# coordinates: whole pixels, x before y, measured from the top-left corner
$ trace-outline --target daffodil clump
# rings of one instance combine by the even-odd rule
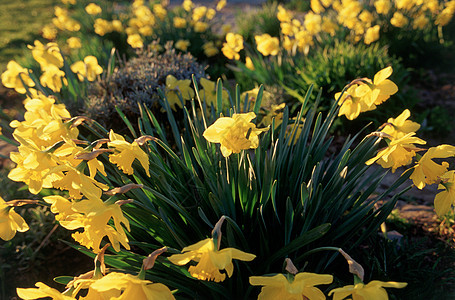
[[[103,73],[103,69],[95,56],[89,55],[79,61],[75,61],[68,67],[69,61],[65,59],[57,43],[51,42],[44,44],[38,40],[35,40],[34,45],[28,45],[34,59],[35,63],[38,63],[41,74],[20,66],[17,62],[13,60],[8,63],[7,68],[1,75],[2,84],[6,87],[14,89],[16,92],[30,96],[55,94],[56,95],[67,95],[71,92],[73,98],[78,98],[74,90],[79,85],[75,79],[76,75],[80,82],[91,81],[95,81],[99,75]],[[35,88],[39,81],[40,88]]]
[[[372,195],[373,188],[365,192],[360,184],[347,184],[354,174],[357,178],[366,171],[363,163],[372,164],[375,160],[393,169],[408,163],[411,155],[420,150],[413,144],[423,144],[409,131],[417,130],[419,126],[407,120],[407,115],[390,120],[382,135],[398,145],[396,155],[389,150],[388,155],[381,152],[374,159],[375,141],[367,137],[354,149],[351,161],[348,146],[338,155],[336,168],[325,169],[327,144],[322,142],[331,124],[347,102],[343,95],[353,87],[355,95],[373,106],[385,101],[396,91],[396,86],[389,79],[391,67],[378,72],[373,80],[366,78],[357,79],[339,96],[326,120],[321,123],[314,110],[290,115],[289,108],[284,104],[274,106],[268,115],[261,108],[262,98],[274,97],[261,87],[242,94],[237,88],[234,98],[217,82],[200,78],[200,88],[191,86],[190,80],[179,80],[171,75],[166,77],[161,103],[169,123],[160,123],[152,110],[141,104],[138,130],[123,116],[130,134],[107,130],[93,120],[81,116],[73,117],[57,98],[44,94],[31,86],[27,87],[24,120],[11,122],[14,137],[19,145],[17,151],[11,153],[11,159],[16,165],[7,176],[12,180],[25,183],[40,200],[14,200],[1,203],[0,237],[7,240],[28,229],[26,222],[17,212],[22,205],[40,205],[48,207],[61,227],[72,231],[73,242],[99,257],[95,270],[65,281],[66,288],[63,292],[38,282],[34,288],[18,288],[17,293],[23,300],[50,297],[56,299],[171,299],[188,296],[209,299],[223,295],[230,297],[244,297],[249,282],[254,287],[249,296],[261,299],[325,299],[328,291],[319,286],[333,283],[333,274],[327,274],[312,261],[305,271],[292,270],[285,274],[275,273],[283,259],[292,257],[301,260],[310,249],[331,243],[342,247],[352,245],[352,233],[341,226],[346,222],[358,227],[368,224],[377,229],[387,216],[380,211],[393,207],[396,197],[376,210],[372,203],[382,200],[388,194]],[[436,157],[446,157],[451,146],[441,146],[419,161],[423,167],[415,166],[416,176],[427,184],[439,182],[449,186],[451,173],[440,173],[448,167],[443,162],[434,173],[426,170],[435,166],[423,161]],[[356,282],[354,286],[334,289],[329,293],[340,299],[349,295],[373,295],[387,299],[384,287],[401,287],[405,285],[372,281],[367,284]],[[39,63],[67,64],[57,48],[35,57]],[[104,270],[102,258],[107,248],[111,253],[109,263],[115,270]],[[71,74],[85,78],[90,75],[89,58],[83,71]],[[146,259],[140,269],[143,251],[153,252],[153,263]],[[40,196],[42,189],[61,190],[59,194]],[[451,192],[448,188],[440,197],[445,206]],[[311,138],[311,127],[319,122],[317,133]],[[184,121],[177,122],[173,114],[184,114]],[[202,288],[198,281],[211,282]],[[321,212],[344,211],[333,215]],[[212,228],[212,235],[207,237],[207,228]],[[315,188],[324,184],[327,191]]]
[[[342,32],[346,32],[350,40],[354,43],[362,41],[366,44],[374,43],[380,39],[381,33],[390,31],[394,28],[398,28],[403,31],[410,31],[431,32],[436,36],[432,39],[436,42],[438,38],[436,28],[441,28],[447,25],[452,18],[455,11],[455,1],[430,1],[378,0],[368,3],[356,0],[311,0],[311,10],[305,13],[303,18],[296,17],[294,13],[287,10],[282,6],[278,6],[277,17],[280,22],[280,38],[265,34],[255,36],[257,50],[264,56],[275,56],[283,50],[292,55],[299,53],[308,54],[311,49],[327,40],[337,36]]]
[[[114,45],[123,54],[131,54],[133,49],[138,49],[146,47],[154,42],[155,50],[162,51],[167,42],[172,41],[176,49],[183,52],[189,52],[200,59],[205,60],[217,57],[220,52],[220,38],[215,28],[221,20],[216,14],[226,5],[226,0],[218,1],[210,6],[196,5],[190,0],[182,1],[180,6],[168,7],[169,3],[153,1],[136,0],[124,10],[115,9],[115,3],[82,1],[65,2],[55,8],[55,16],[50,24],[46,25],[42,30],[42,36],[46,39],[53,41],[67,41],[65,46],[75,56],[85,53],[91,48],[90,44],[97,44],[99,48],[108,49]],[[100,50],[98,59],[104,58],[104,54]]]

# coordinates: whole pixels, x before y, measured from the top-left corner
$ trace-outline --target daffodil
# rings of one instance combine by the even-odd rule
[[[255,112],[248,112],[250,113],[235,114],[231,117],[222,117],[217,120],[209,127],[204,131],[203,136],[210,142],[221,144],[221,151],[223,156],[227,157],[233,153],[238,153],[242,150],[257,148],[259,144],[259,140],[258,135],[262,132],[266,131],[270,128],[259,129],[250,121],[256,117]]]
[[[393,26],[401,28],[408,24],[408,20],[406,16],[405,16],[400,12],[395,12],[391,19],[390,18],[390,22]]]
[[[51,195],[53,196],[49,196],[43,197],[43,200],[47,203],[51,204],[51,209],[50,207],[51,212],[55,214],[55,219],[58,221],[65,220],[70,216],[76,213],[76,211],[72,209],[72,204],[74,203],[64,197],[57,195]]]
[[[216,6],[216,10],[219,11],[222,9],[223,9],[227,2],[226,0],[219,0]]]
[[[38,62],[43,70],[50,65],[58,66],[56,67],[61,68],[63,65],[63,58],[61,54],[57,43],[51,42],[44,45],[39,41],[35,39],[34,46],[28,45],[28,47],[31,51],[34,59]]]
[[[227,248],[220,250],[217,249],[213,238],[208,238],[195,244],[183,248],[182,254],[175,254],[168,258],[173,263],[179,265],[184,265],[192,260],[198,263],[196,266],[190,266],[189,271],[192,276],[198,279],[219,282],[224,281],[226,277],[226,274],[220,272],[220,270],[226,270],[228,277],[231,277],[233,273],[233,265],[232,260],[236,259],[244,261],[252,261],[256,256],[234,248]]]
[[[281,5],[279,5],[278,8],[277,17],[280,22],[291,22],[292,16],[292,14],[288,11]]]
[[[365,99],[366,104],[370,106],[374,104],[374,105],[378,105],[389,99],[391,95],[395,94],[399,90],[395,83],[388,79],[391,75],[393,71],[392,67],[389,66],[381,70],[375,74],[373,82],[370,81],[368,84],[361,84],[356,90],[356,94],[357,96]]]
[[[379,25],[375,25],[375,26],[368,28],[365,34],[364,41],[364,43],[368,45],[378,40],[379,38],[379,33],[380,27]]]
[[[68,38],[66,42],[67,42],[69,48],[74,49],[78,49],[82,47],[81,41],[80,38],[76,37],[71,37],[69,38]]]
[[[254,276],[250,277],[249,281],[251,285],[262,286],[261,292],[258,297],[259,300],[273,300],[277,299],[290,300],[301,300],[305,299],[314,300],[321,300],[325,299],[323,292],[314,285],[329,284],[334,280],[332,275],[310,273],[306,272],[302,273],[297,273],[296,275],[289,278],[282,274],[278,274],[273,276]]]
[[[113,27],[112,23],[107,20],[99,18],[95,19],[94,28],[95,33],[101,36],[105,36],[104,35],[113,31]]]
[[[352,84],[343,94],[339,92],[335,94],[335,99],[338,100],[338,105],[341,105],[340,109],[338,113],[338,116],[345,115],[347,119],[352,120],[358,117],[360,113],[372,110],[376,108],[374,104],[370,106],[366,103],[362,97],[357,97],[357,90],[359,86],[356,84]]]
[[[14,88],[18,93],[25,94],[26,90],[24,84],[29,87],[35,86],[34,81],[30,78],[28,70],[24,68],[14,61],[9,61],[7,65],[7,69],[1,76],[2,83],[5,87],[10,88]]]
[[[411,132],[416,132],[420,128],[420,124],[407,119],[410,117],[410,110],[406,109],[396,118],[389,118],[383,129],[381,131],[395,138],[399,138]]]
[[[163,284],[140,279],[137,277],[129,274],[125,274],[116,272],[112,272],[97,280],[89,286],[90,288],[98,292],[102,297],[107,292],[113,292],[111,290],[122,291],[121,296],[115,298],[116,300],[145,299],[154,299],[171,300],[175,299],[168,287]]]
[[[25,221],[20,215],[15,212],[13,207],[8,205],[0,196],[0,238],[6,241],[11,240],[15,235],[17,231],[22,232],[28,231],[29,227]]]
[[[170,107],[174,110],[176,110],[176,105],[181,108],[184,108],[180,100],[179,95],[181,96],[183,100],[189,100],[194,97],[194,91],[190,86],[191,80],[187,79],[182,80],[178,80],[172,75],[168,75],[166,78],[166,83],[165,92],[166,98],[169,103]]]
[[[189,12],[190,11],[191,11],[194,6],[194,3],[190,0],[184,0],[182,4],[182,6],[184,10]]]
[[[254,65],[250,57],[248,55],[245,59],[245,66],[250,70],[254,71],[255,69]]]
[[[199,21],[193,24],[195,32],[202,32],[206,31],[209,25],[209,24],[205,22],[201,22]]]
[[[186,19],[179,17],[174,17],[173,22],[175,28],[185,28],[187,24]]]
[[[212,105],[216,106],[217,101],[216,90],[216,83],[207,79],[203,78],[200,79],[200,84],[201,84],[203,88],[200,92],[200,93],[202,100],[205,100],[208,106]],[[222,92],[222,98],[223,102],[228,101],[229,96],[228,95],[227,91],[223,89]]]
[[[398,139],[392,139],[387,147],[379,151],[377,155],[373,158],[367,161],[366,164],[369,165],[377,161],[383,168],[392,168],[393,173],[399,167],[407,165],[411,163],[413,157],[417,154],[414,152],[422,150],[413,144],[425,144],[426,142],[420,138],[414,137],[415,133],[413,132],[409,133]]]
[[[135,172],[132,166],[133,161],[137,159],[145,170],[147,175],[150,176],[149,169],[149,159],[146,153],[144,152],[136,141],[134,141],[131,143],[127,142],[121,135],[116,134],[111,130],[109,134],[109,141],[108,146],[114,149],[115,152],[109,156],[110,162],[115,164],[125,173],[131,175]]]
[[[435,196],[434,204],[435,210],[437,215],[441,217],[448,213],[450,209],[455,203],[455,171],[451,170],[443,174],[440,178],[440,183],[437,189],[444,189],[440,192]]]
[[[234,59],[236,60],[240,59],[239,51],[240,51],[244,48],[243,43],[243,38],[241,35],[232,33],[227,33],[226,38],[226,42],[223,44],[222,51],[225,56],[230,59]]]
[[[389,298],[385,289],[383,288],[402,288],[406,287],[407,283],[397,282],[384,282],[375,280],[366,284],[362,283],[358,283],[354,285],[350,285],[340,288],[333,289],[329,292],[329,296],[333,295],[333,300],[341,300],[351,295],[353,300],[388,300]]]
[[[103,68],[99,65],[97,60],[96,57],[92,56],[86,56],[83,61],[79,61],[71,65],[71,70],[78,75],[78,77],[80,81],[84,81],[84,77],[85,78],[89,81],[93,81],[95,80],[97,75],[99,75],[103,72]]]
[[[26,300],[45,298],[49,297],[53,300],[73,300],[77,299],[63,294],[57,290],[52,288],[41,282],[38,282],[34,285],[38,288],[17,288],[17,293],[20,298]]]
[[[94,3],[90,3],[85,7],[85,11],[89,14],[92,15],[96,15],[101,13],[102,11],[101,7]]]
[[[129,232],[130,229],[128,220],[124,216],[119,204],[104,202],[99,198],[91,197],[88,199],[84,199],[78,202],[73,202],[71,209],[77,213],[68,215],[66,218],[61,220],[60,223],[65,229],[72,230],[83,228],[82,232],[73,233],[72,237],[78,242],[88,248],[92,249],[96,252],[100,252],[100,245],[103,237],[107,236],[114,249],[120,252],[120,244],[127,249],[130,249],[127,236],[122,225],[123,224]],[[115,228],[108,224],[112,218],[114,222]]]
[[[178,49],[182,51],[187,51],[188,48],[190,44],[190,41],[188,40],[178,40],[175,44],[175,48]]]
[[[59,69],[57,66],[53,65],[48,65],[44,70],[44,71],[40,78],[40,81],[42,85],[49,88],[53,91],[56,92],[60,92],[61,89],[63,85],[67,85],[67,80],[65,77],[65,72]]]
[[[440,164],[436,163],[431,159],[438,158],[445,158],[455,156],[455,147],[450,145],[439,145],[439,146],[428,149],[426,153],[419,159],[417,163],[414,167],[414,171],[410,177],[413,181],[414,185],[420,189],[424,188],[426,184],[431,184],[436,183],[439,179],[447,170],[449,166],[448,162],[443,162]]]
[[[261,54],[265,56],[269,56],[270,55],[275,56],[278,54],[279,50],[279,42],[278,38],[274,37],[272,37],[268,34],[261,34],[263,35],[259,35],[255,36],[255,41],[257,45],[257,49]]]
[[[57,36],[58,31],[56,27],[52,24],[49,24],[44,26],[43,27],[41,30],[43,39],[44,38],[50,40],[54,40]]]
[[[139,34],[135,33],[135,34],[128,35],[127,42],[132,48],[142,48],[143,46],[143,40],[141,36]]]
[[[213,41],[211,41],[204,43],[204,45],[202,47],[204,51],[204,53],[207,57],[211,57],[219,53],[219,51],[218,49],[215,45]]]
[[[167,10],[160,4],[154,4],[153,7],[153,11],[156,16],[161,20],[165,20],[164,19],[167,15]]]

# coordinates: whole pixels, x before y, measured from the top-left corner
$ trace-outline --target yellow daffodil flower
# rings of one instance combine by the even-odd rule
[[[388,13],[392,6],[390,0],[375,0],[374,3],[375,8],[378,14],[382,14],[384,15],[388,14]]]
[[[224,281],[226,277],[226,274],[221,274],[219,270],[226,270],[228,277],[231,277],[233,273],[233,266],[232,259],[236,259],[244,261],[252,261],[256,256],[234,248],[227,248],[220,250],[216,249],[213,238],[208,238],[195,244],[186,247],[182,249],[182,254],[177,254],[173,255],[168,258],[172,263],[179,265],[184,265],[192,260],[199,263],[195,266],[190,266],[189,271],[192,276],[198,279],[219,282]]]
[[[25,221],[20,215],[15,212],[13,207],[9,206],[3,199],[4,198],[0,197],[0,238],[6,241],[11,240],[15,235],[17,231],[22,232],[28,231],[29,227]]]
[[[132,48],[142,48],[143,46],[143,40],[141,36],[139,34],[135,33],[135,34],[128,35],[127,42]]]
[[[156,283],[146,280],[142,280],[135,276],[116,272],[112,272],[97,280],[89,286],[90,288],[98,292],[102,295],[113,290],[122,291],[121,296],[115,298],[116,300],[145,299],[175,300],[175,298],[168,287],[160,283]]]
[[[20,66],[17,62],[13,61],[9,61],[7,65],[7,69],[1,76],[2,83],[5,87],[14,89],[21,94],[25,94],[26,90],[22,81],[24,82],[26,86],[31,87],[35,86],[34,81],[30,78],[29,73],[27,69]]]
[[[222,117],[218,119],[204,131],[203,135],[209,142],[221,144],[221,151],[223,156],[227,157],[233,153],[238,153],[242,150],[257,148],[259,144],[259,140],[258,135],[262,132],[266,131],[270,128],[259,129],[251,122],[256,116],[254,112],[248,112],[250,113],[235,114],[231,117]],[[249,134],[247,139],[248,132]]]
[[[103,36],[108,33],[112,32],[114,29],[112,23],[107,20],[99,18],[95,19],[94,28],[95,33],[101,36]]]
[[[455,179],[455,171],[451,170],[440,176],[440,183],[437,189],[443,189],[443,191],[439,192],[435,197],[434,203],[436,214],[441,217],[448,213],[450,209],[455,203],[455,185],[454,187]]]
[[[184,101],[189,100],[194,97],[194,92],[190,85],[192,80],[186,79],[182,80],[178,80],[172,75],[168,75],[166,78],[166,83],[165,92],[166,98],[169,103],[170,107],[175,111],[176,109],[176,105],[181,108],[183,108],[182,104],[180,100],[179,95],[181,96]]]
[[[310,3],[310,5],[311,9],[314,13],[319,14],[325,10],[324,6],[318,1],[320,0],[311,0]]]
[[[450,145],[439,145],[439,146],[428,149],[426,153],[422,156],[414,167],[414,171],[410,177],[412,179],[415,186],[420,189],[424,188],[426,184],[431,184],[436,183],[439,179],[447,170],[450,165],[446,162],[442,162],[442,164],[435,163],[432,159],[437,158],[445,158],[455,156],[455,147]]]
[[[245,66],[250,70],[254,71],[255,69],[254,65],[250,57],[248,55],[245,59]]]
[[[399,12],[395,12],[393,16],[390,20],[390,22],[393,26],[401,28],[408,24],[408,20],[403,14]]]
[[[167,10],[160,4],[154,4],[153,7],[153,11],[156,16],[161,20],[164,20],[167,15]]]
[[[274,276],[254,276],[250,277],[249,281],[251,285],[259,286],[263,286],[257,299],[264,300],[287,299],[292,300],[302,299],[317,300],[321,300],[325,299],[323,292],[319,289],[315,287],[315,285],[328,284],[332,283],[333,279],[332,275],[310,273],[306,272],[298,273],[290,281],[284,274],[278,274]]]
[[[198,33],[206,31],[209,25],[209,24],[205,22],[201,22],[199,21],[195,23],[194,23],[193,27],[194,27],[195,32],[200,32]]]
[[[57,43],[51,42],[44,45],[39,41],[35,39],[34,46],[28,45],[28,47],[31,51],[34,59],[40,64],[42,70],[45,70],[48,65],[54,65],[60,68],[63,66],[63,58],[58,47]]]
[[[321,15],[313,13],[314,12],[309,12],[305,15],[304,24],[306,31],[312,35],[316,35],[317,34],[321,31],[321,27],[322,19]]]
[[[44,26],[43,27],[41,30],[43,39],[44,38],[50,40],[54,40],[57,36],[58,31],[56,27],[52,24],[49,24]]]
[[[180,50],[183,51],[187,51],[188,48],[190,44],[190,41],[186,40],[178,40],[175,44],[175,48]]]
[[[375,26],[368,28],[365,34],[364,41],[364,43],[368,45],[378,40],[379,38],[379,33],[380,27],[379,25],[375,25]]]
[[[279,5],[278,8],[277,17],[280,22],[291,22],[292,16],[292,14],[288,11],[281,5]]]
[[[275,121],[275,128],[279,126],[282,123],[283,119],[283,110],[286,106],[285,103],[282,103],[278,105],[272,104],[270,109],[264,109],[266,113],[266,114],[262,119],[260,124],[262,124],[266,126],[268,126],[272,125],[273,118]]]
[[[335,94],[335,99],[338,100],[338,105],[341,106],[337,116],[345,115],[347,119],[352,120],[358,117],[360,113],[373,110],[377,107],[374,104],[370,106],[366,103],[362,97],[357,96],[357,91],[359,87],[357,84],[352,84],[343,94],[339,92]]]
[[[58,221],[66,220],[69,216],[74,214],[78,212],[72,209],[72,205],[73,203],[69,200],[61,196],[57,195],[51,195],[53,196],[49,196],[43,197],[43,200],[47,203],[51,204],[51,209],[50,207],[51,212],[55,214],[55,219]]]
[[[243,38],[241,35],[232,33],[227,33],[226,38],[226,43],[223,43],[222,51],[225,56],[230,59],[234,59],[236,60],[240,59],[239,51],[240,51],[244,48],[243,43]]]
[[[425,144],[425,141],[413,136],[416,133],[412,132],[413,133],[409,133],[398,139],[392,139],[387,147],[379,151],[377,155],[373,158],[367,161],[366,164],[369,165],[377,161],[383,168],[392,168],[393,173],[399,167],[407,165],[411,163],[416,151],[422,150],[413,144]]]
[[[57,290],[52,288],[41,282],[38,282],[34,285],[38,288],[17,288],[17,293],[20,298],[25,300],[38,299],[42,298],[49,297],[53,300],[73,300],[77,299],[63,294]]]
[[[119,204],[103,202],[100,198],[91,197],[88,199],[84,199],[78,202],[72,202],[71,209],[77,213],[68,215],[66,218],[61,220],[60,223],[63,227],[69,230],[73,230],[83,228],[83,232],[79,232],[73,233],[72,237],[78,242],[86,247],[94,250],[94,252],[99,252],[101,242],[104,236],[107,236],[115,251],[120,251],[120,244],[127,249],[130,249],[127,236],[122,225],[123,224],[129,232],[130,230],[129,222],[124,216]],[[114,222],[115,228],[108,224],[112,218]]]
[[[8,178],[14,181],[27,183],[30,192],[34,194],[38,194],[42,188],[53,188],[52,182],[57,178],[49,175],[49,171],[56,166],[56,162],[52,159],[51,155],[29,147],[20,145],[18,148],[19,152],[10,152],[10,159],[17,164],[15,168],[10,171]]]
[[[186,19],[179,17],[174,17],[173,22],[175,28],[185,28],[187,24]]]
[[[397,282],[384,282],[375,280],[366,284],[362,283],[358,283],[355,285],[350,285],[340,288],[333,289],[329,292],[329,296],[333,295],[333,300],[341,300],[351,295],[353,300],[388,300],[389,298],[386,291],[384,287],[398,288],[402,288],[406,287],[407,283]]]
[[[96,15],[101,13],[102,11],[101,7],[94,3],[90,3],[85,7],[85,11],[90,15]]]
[[[216,10],[219,11],[222,9],[223,9],[227,2],[226,0],[222,0],[218,1],[218,2],[216,6]]]
[[[422,13],[423,14],[421,14],[413,20],[413,29],[418,29],[422,30],[426,28],[429,24],[430,21],[429,20],[426,16],[426,15]]]
[[[40,78],[40,83],[44,86],[50,88],[52,91],[56,92],[60,92],[61,89],[63,85],[67,85],[67,80],[65,77],[65,72],[59,69],[57,66],[53,65],[48,65],[44,70],[44,71]]]
[[[357,96],[365,99],[366,104],[370,106],[374,104],[375,105],[379,105],[389,99],[391,95],[395,94],[399,90],[395,83],[386,78],[390,77],[393,71],[392,67],[389,66],[381,70],[375,74],[373,82],[370,81],[368,84],[361,84],[356,90],[356,94]]]
[[[78,169],[67,164],[63,164],[57,166],[50,170],[50,174],[54,174],[60,178],[52,180],[53,187],[63,190],[67,190],[72,198],[77,199],[81,199],[83,194],[87,197],[101,197],[102,190],[107,190],[108,186],[86,175]]]
[[[200,20],[206,15],[207,11],[207,7],[205,6],[200,6],[195,8],[194,7],[192,14],[192,19],[195,23],[196,22]]]
[[[96,57],[92,56],[86,56],[83,61],[79,61],[71,65],[71,70],[78,75],[78,77],[80,81],[84,81],[84,77],[85,78],[89,81],[93,81],[95,80],[97,75],[99,75],[103,72],[103,68],[99,65]]]
[[[190,0],[184,0],[182,4],[182,8],[186,11],[188,12],[191,11],[194,6],[194,3]]]
[[[109,139],[108,146],[114,149],[114,153],[109,155],[109,161],[115,164],[125,173],[131,176],[134,172],[132,165],[133,161],[137,159],[145,170],[147,175],[150,176],[149,169],[149,159],[147,154],[140,148],[139,144],[135,141],[129,143],[120,135],[116,134],[111,130],[109,134]]]
[[[263,35],[259,35],[255,36],[255,41],[257,45],[257,49],[261,54],[265,56],[269,56],[270,55],[275,56],[278,54],[279,50],[279,42],[278,38],[274,37],[272,37],[268,34],[261,34]]]
[[[399,138],[411,132],[416,132],[420,128],[420,124],[417,123],[410,120],[406,120],[410,117],[410,110],[406,109],[396,118],[389,118],[383,129],[381,131],[395,138]]]
[[[219,53],[219,51],[217,47],[215,45],[213,41],[209,41],[209,42],[204,43],[202,47],[204,51],[204,53],[207,57],[211,57]]]
[[[80,38],[76,37],[71,37],[69,38],[68,38],[66,42],[67,42],[69,48],[74,49],[78,49],[82,47],[81,41]]]
[[[259,91],[259,87],[257,87],[253,89],[252,90],[246,91],[242,93],[240,98],[243,99],[245,99],[245,97],[248,97],[248,101],[252,103],[254,103],[257,99],[257,98]],[[262,103],[273,103],[273,102],[275,99],[273,94],[265,90],[263,90],[262,99]]]
[[[216,82],[203,78],[200,79],[200,84],[201,84],[203,88],[200,92],[200,97],[201,95],[202,100],[206,101],[208,108],[212,105],[216,106],[217,101],[216,90]],[[229,101],[229,97],[227,91],[223,89],[222,92],[222,98],[223,102]]]

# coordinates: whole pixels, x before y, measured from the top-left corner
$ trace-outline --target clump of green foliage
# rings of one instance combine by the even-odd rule
[[[89,87],[88,98],[83,109],[84,114],[91,118],[96,120],[106,126],[112,126],[111,118],[116,114],[116,106],[127,116],[132,117],[138,116],[139,112],[138,104],[142,104],[150,108],[155,108],[160,100],[158,89],[164,90],[165,83],[167,75],[171,75],[179,80],[191,78],[193,73],[197,80],[205,76],[204,67],[196,62],[195,58],[190,54],[177,53],[170,43],[166,46],[165,52],[161,54],[149,47],[147,49],[139,51],[137,56],[124,63],[110,75],[101,80],[94,83]]]
[[[354,45],[347,42],[336,41],[334,46],[326,46],[320,51],[311,51],[308,55],[269,57],[265,58],[261,55],[250,55],[254,65],[254,70],[250,70],[240,63],[237,65],[242,72],[235,72],[236,79],[246,88],[261,82],[272,85],[277,83],[283,86],[287,91],[299,91],[302,95],[312,84],[316,90],[322,89],[322,100],[319,104],[319,110],[327,110],[336,93],[340,91],[354,78],[366,77],[372,78],[377,71],[389,65],[393,66],[393,74],[390,79],[400,87],[405,87],[410,78],[409,72],[401,63],[400,59],[389,55],[386,47],[381,47],[377,44],[369,46],[361,44]],[[409,90],[400,89],[393,100],[385,103],[384,107],[368,113],[361,117],[361,123],[365,124],[365,118],[374,122],[378,126],[391,115],[399,114],[405,108],[413,108],[419,99]],[[310,98],[314,101],[316,94]]]

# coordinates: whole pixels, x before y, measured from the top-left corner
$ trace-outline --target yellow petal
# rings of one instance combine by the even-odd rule
[[[391,66],[390,66],[381,70],[375,74],[374,79],[374,84],[377,85],[381,83],[386,79],[392,74],[393,70]]]

